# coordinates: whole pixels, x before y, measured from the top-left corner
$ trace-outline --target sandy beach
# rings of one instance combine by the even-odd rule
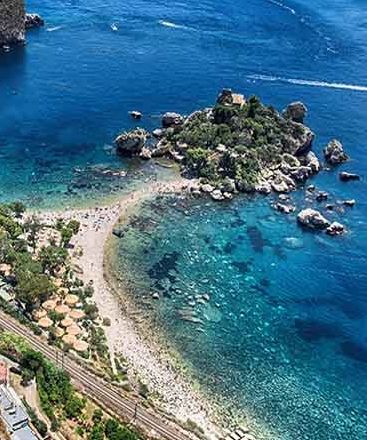
[[[105,251],[107,239],[111,236],[114,225],[119,221],[126,220],[131,210],[145,200],[160,194],[166,194],[187,191],[196,183],[183,179],[166,183],[152,182],[143,184],[141,188],[125,196],[111,206],[61,212],[45,212],[37,214],[44,223],[52,223],[56,218],[77,219],[81,224],[80,232],[72,240],[75,249],[82,248],[82,256],[72,258],[74,263],[82,269],[80,276],[86,284],[91,282],[94,287],[94,299],[99,309],[101,318],[108,317],[112,324],[105,329],[111,354],[121,353],[128,362],[130,371],[159,395],[159,403],[165,411],[183,422],[189,420],[194,422],[204,429],[208,438],[218,438],[218,429],[212,421],[214,416],[209,409],[209,404],[198,392],[194,390],[188,379],[178,372],[169,356],[163,352],[153,343],[149,342],[138,332],[129,312],[129,305],[120,303],[123,292],[114,292],[114,287],[107,282],[105,275]]]

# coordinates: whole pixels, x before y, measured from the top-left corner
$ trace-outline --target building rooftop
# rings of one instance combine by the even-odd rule
[[[37,438],[30,428],[28,424],[29,419],[27,414],[14,390],[3,384],[0,387],[0,413],[1,417],[5,423],[7,429],[11,436],[11,440],[37,440]]]

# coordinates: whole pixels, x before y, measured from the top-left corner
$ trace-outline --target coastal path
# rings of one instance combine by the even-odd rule
[[[139,405],[137,400],[122,393],[120,389],[95,375],[85,367],[81,366],[67,354],[55,347],[50,346],[48,343],[38,336],[34,335],[32,331],[4,313],[0,311],[0,327],[5,330],[24,338],[32,348],[38,351],[51,361],[57,364],[62,360],[64,370],[68,372],[75,387],[81,392],[95,401],[101,403],[112,413],[126,421],[132,421],[155,438],[160,438],[168,440],[187,440],[197,438],[191,433],[186,433],[171,421]]]

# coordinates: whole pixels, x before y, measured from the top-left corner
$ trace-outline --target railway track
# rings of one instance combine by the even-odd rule
[[[39,337],[33,334],[30,330],[13,319],[4,313],[0,311],[0,327],[7,331],[11,332],[26,339],[30,346],[41,353],[52,362],[57,363],[63,358],[63,369],[68,372],[74,385],[84,394],[101,403],[113,413],[117,416],[126,420],[134,420],[135,423],[147,432],[154,432],[156,437],[168,440],[187,440],[196,438],[192,435],[184,432],[172,422],[138,405],[138,401],[134,399],[122,394],[118,388],[108,383],[77,363],[69,356],[57,348],[49,345]]]

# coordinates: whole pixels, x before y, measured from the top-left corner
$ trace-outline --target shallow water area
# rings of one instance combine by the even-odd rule
[[[293,439],[298,435],[306,439],[362,438],[367,428],[365,375],[367,346],[364,322],[367,311],[364,295],[366,257],[358,255],[359,237],[352,235],[340,239],[302,231],[296,224],[294,215],[288,217],[274,212],[268,198],[240,199],[220,206],[211,202],[162,198],[144,205],[138,216],[133,216],[127,226],[125,237],[117,241],[117,257],[115,271],[146,318],[166,337],[170,346],[180,354],[193,376],[217,402],[238,420],[245,417],[261,438]],[[300,195],[294,195],[295,202],[303,203]],[[330,253],[334,261],[330,265]]]

